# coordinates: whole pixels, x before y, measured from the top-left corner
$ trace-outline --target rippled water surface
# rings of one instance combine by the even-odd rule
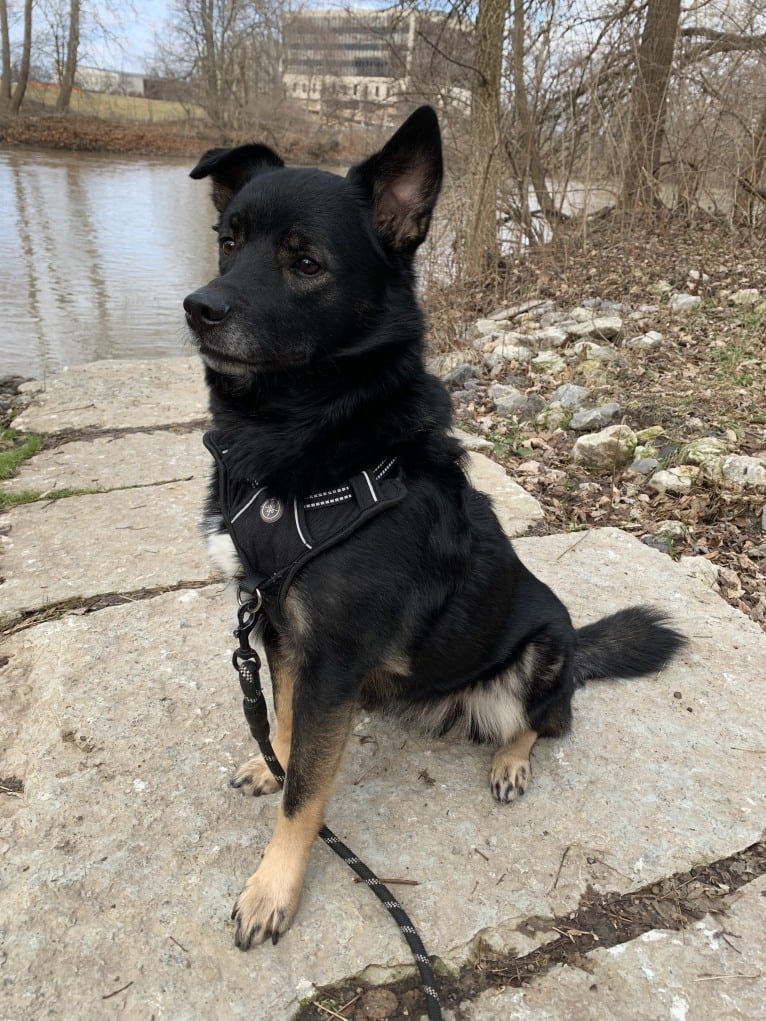
[[[206,182],[193,182],[187,175],[195,160],[140,160],[92,154],[28,151],[0,151],[0,377],[12,373],[41,378],[66,366],[104,358],[139,358],[190,353],[181,303],[186,294],[215,274],[215,236],[210,229],[215,217]]]

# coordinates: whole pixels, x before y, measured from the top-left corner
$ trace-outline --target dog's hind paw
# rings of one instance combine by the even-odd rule
[[[490,783],[493,795],[499,802],[507,804],[525,793],[531,778],[531,770],[529,761],[510,756],[505,748],[497,752],[493,759],[490,774]]]
[[[249,759],[239,767],[229,784],[233,787],[255,796],[274,793],[279,790],[279,785],[262,756],[259,754]]]

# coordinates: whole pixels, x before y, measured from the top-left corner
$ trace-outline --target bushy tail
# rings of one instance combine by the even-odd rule
[[[631,678],[658,671],[688,642],[684,635],[669,626],[668,618],[658,609],[646,606],[635,606],[618,612],[577,630],[578,645],[575,655],[575,680],[580,683],[590,678],[616,677]]]

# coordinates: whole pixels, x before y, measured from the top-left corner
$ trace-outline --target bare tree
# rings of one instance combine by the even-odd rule
[[[681,13],[681,0],[648,0],[646,17],[638,54],[630,116],[630,124],[621,201],[626,208],[638,208],[658,201],[657,180],[665,131],[667,93]]]
[[[496,263],[498,254],[497,223],[498,192],[500,179],[500,103],[504,39],[509,0],[479,0],[475,31],[474,68],[471,95],[471,121],[468,172],[468,196],[469,216],[464,242],[464,269],[468,276],[478,278]]]
[[[56,105],[56,112],[64,112],[68,110],[75,81],[80,41],[81,15],[81,0],[70,0],[66,54],[61,76],[59,92]]]
[[[11,100],[12,78],[10,36],[8,18],[7,0],[0,0],[0,45],[2,61],[2,67],[0,79],[0,111],[5,112],[10,109]]]
[[[276,89],[279,81],[279,42],[282,0],[174,0],[165,41],[158,46],[160,65],[165,73],[182,79],[191,85],[194,97],[221,132],[227,132],[253,126],[255,97]]]
[[[24,0],[24,10],[23,14],[24,24],[21,58],[19,65],[16,84],[10,99],[10,112],[15,115],[19,112],[28,84],[31,58],[32,30],[32,13],[33,5],[32,0]]]

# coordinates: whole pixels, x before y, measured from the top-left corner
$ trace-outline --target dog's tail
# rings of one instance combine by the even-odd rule
[[[575,655],[575,679],[578,684],[592,678],[616,677],[629,678],[641,676],[658,670],[665,666],[687,642],[686,637],[669,625],[668,618],[659,610],[646,606],[636,606],[618,612],[577,630],[577,647]]]

